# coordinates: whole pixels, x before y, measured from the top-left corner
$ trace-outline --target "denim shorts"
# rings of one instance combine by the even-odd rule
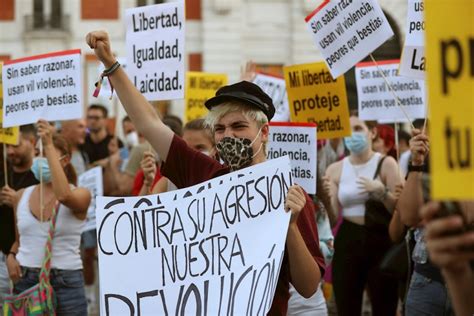
[[[4,254],[0,250],[0,315],[3,315],[2,308],[5,296],[10,294],[10,282],[8,273],[6,265],[6,255]]]
[[[416,272],[413,272],[409,289],[406,300],[405,315],[410,316],[447,316],[454,315],[451,303],[449,299],[447,287],[444,284],[428,278]]]
[[[56,312],[57,316],[65,315],[72,316],[80,316],[87,315],[87,304],[85,296],[83,275],[82,270],[67,270],[51,269],[50,280],[55,292],[57,300],[57,307]],[[21,293],[39,282],[39,268],[32,268],[22,267],[22,277],[14,286],[14,290],[15,294]]]

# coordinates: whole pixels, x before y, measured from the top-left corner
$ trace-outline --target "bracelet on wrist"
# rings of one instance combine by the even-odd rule
[[[408,173],[413,172],[423,172],[424,168],[424,164],[420,165],[414,165],[410,163],[408,166]]]
[[[116,71],[120,66],[120,64],[117,60],[112,66],[107,69],[106,69],[102,72],[102,76],[108,76],[112,75],[112,73]]]
[[[119,62],[117,60],[112,66],[104,70],[100,76],[98,81],[95,84],[96,89],[94,91],[93,96],[97,98],[99,94],[101,89],[102,83],[106,76],[108,80],[110,85],[111,90],[110,101],[112,98],[114,89],[109,77],[110,76],[121,66]]]

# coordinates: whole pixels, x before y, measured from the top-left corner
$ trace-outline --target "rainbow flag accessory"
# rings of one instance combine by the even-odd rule
[[[6,296],[3,305],[3,316],[56,316],[55,308],[57,303],[53,288],[50,282],[50,276],[52,252],[52,242],[54,235],[59,206],[58,202],[56,206],[53,210],[52,219],[51,217],[48,237],[45,248],[45,253],[39,277],[39,283],[19,294]]]

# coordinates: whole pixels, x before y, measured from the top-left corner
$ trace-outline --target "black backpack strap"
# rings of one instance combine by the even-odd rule
[[[383,156],[379,161],[373,178],[375,180],[379,175],[381,168],[382,165],[384,160],[385,160],[386,156]]]

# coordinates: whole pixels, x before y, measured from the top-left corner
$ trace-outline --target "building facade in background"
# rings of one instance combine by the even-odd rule
[[[323,1],[321,0],[186,0],[186,46],[188,70],[224,73],[229,74],[229,83],[239,80],[240,70],[247,60],[252,60],[267,72],[279,74],[283,65],[318,61],[321,58],[305,25],[304,18]],[[111,37],[113,51],[120,57],[125,56],[125,34],[124,11],[130,7],[166,2],[162,0],[0,0],[0,61],[9,59],[74,48],[82,48],[84,63],[84,99],[87,103],[98,102],[92,98],[91,91],[100,71],[96,59],[85,43],[85,35],[92,30],[103,29],[108,31]],[[406,0],[379,0],[383,8],[393,16],[403,34],[406,18]],[[119,117],[123,114],[121,108],[115,103],[108,101],[108,96],[104,96],[98,101],[108,106]],[[174,101],[169,109],[171,113],[182,116],[183,106],[182,102]]]

